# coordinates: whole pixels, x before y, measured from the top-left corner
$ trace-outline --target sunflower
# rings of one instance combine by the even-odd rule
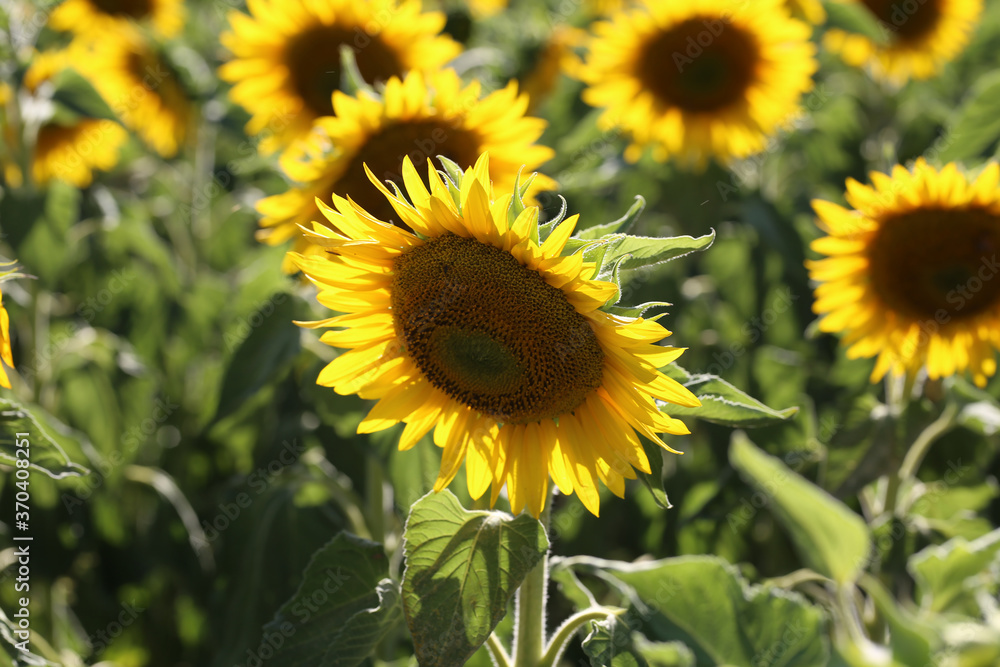
[[[10,389],[11,385],[7,371],[4,364],[8,367],[13,368],[14,366],[9,331],[9,316],[2,303],[2,289],[0,289],[0,357],[3,363],[0,363],[0,386]]]
[[[966,46],[982,12],[982,0],[850,0],[867,8],[878,23],[885,42],[881,44],[864,35],[831,28],[825,35],[823,44],[829,50],[838,54],[847,63],[853,66],[869,65],[876,76],[900,83],[908,78],[925,79],[934,76],[945,63],[955,58]]]
[[[36,183],[44,184],[53,178],[58,178],[83,189],[93,181],[92,169],[109,170],[117,164],[119,151],[122,145],[127,141],[128,135],[123,127],[111,120],[81,119],[70,126],[48,122],[39,129],[35,150],[32,172]]]
[[[235,84],[229,96],[253,115],[246,127],[248,134],[266,133],[259,147],[267,154],[307,137],[315,119],[333,114],[332,94],[341,83],[341,46],[353,48],[359,72],[366,82],[383,81],[411,70],[434,71],[459,53],[461,46],[449,38],[437,35],[445,24],[445,14],[438,12],[423,12],[419,0],[261,0],[251,0],[248,4],[251,16],[234,11],[228,15],[232,31],[222,34],[222,42],[236,57],[219,68],[220,77]]]
[[[118,29],[124,23],[135,22],[150,25],[155,33],[163,37],[171,37],[177,34],[184,24],[184,6],[182,0],[66,0],[52,11],[49,20],[49,25],[56,30],[70,30],[82,35],[107,28]]]
[[[848,179],[846,197],[853,211],[825,201],[813,201],[820,227],[829,235],[813,242],[812,249],[829,257],[808,263],[811,278],[820,283],[815,291],[814,311],[825,316],[819,323],[824,332],[843,332],[849,358],[878,357],[871,378],[875,382],[889,372],[899,375],[916,373],[923,366],[932,379],[970,371],[977,385],[983,386],[996,369],[994,350],[1000,347],[1000,281],[997,254],[1000,244],[1000,166],[991,163],[972,183],[951,163],[939,172],[920,158],[911,171],[897,165],[890,176],[875,172],[870,175],[874,188]]]
[[[537,109],[553,90],[556,86],[561,74],[577,77],[581,62],[574,50],[585,41],[586,33],[582,30],[566,25],[559,25],[554,27],[548,41],[543,45],[533,68],[524,79],[523,90],[530,98],[529,112]]]
[[[444,155],[464,169],[473,165],[480,154],[489,151],[491,158],[491,176],[500,188],[511,189],[522,166],[532,170],[552,156],[553,150],[533,143],[541,134],[545,125],[543,120],[523,116],[528,104],[527,96],[518,94],[516,82],[481,99],[478,81],[465,86],[452,69],[430,74],[411,73],[404,79],[390,78],[381,100],[361,94],[354,98],[338,91],[333,96],[335,115],[321,119],[311,140],[285,155],[281,163],[290,177],[301,185],[257,203],[262,217],[258,238],[271,246],[296,238],[296,251],[305,252],[310,242],[302,235],[300,226],[308,227],[315,216],[316,199],[331,205],[331,193],[351,197],[380,220],[399,220],[392,207],[367,181],[365,164],[381,178],[399,181],[404,157],[408,155],[418,162],[435,155]],[[534,182],[534,190],[551,189],[555,184],[548,177],[538,176]],[[294,265],[287,260],[284,270],[294,273]]]
[[[129,26],[124,26],[113,32],[107,31],[84,40],[78,40],[70,47],[74,65],[94,86],[125,126],[135,131],[150,146],[165,158],[173,156],[185,138],[192,120],[191,105],[175,70],[157,49],[145,40],[137,30]]]
[[[661,161],[673,157],[702,169],[710,155],[724,162],[763,150],[768,137],[797,112],[799,98],[812,87],[811,75],[817,67],[808,25],[790,18],[781,0],[691,0],[687,2],[658,2],[647,0],[635,9],[619,13],[610,20],[598,23],[580,76],[589,86],[584,92],[584,100],[593,106],[606,108],[599,121],[605,130],[619,126],[630,133],[633,141],[624,157],[636,162],[645,146],[652,145],[654,158]]]
[[[413,232],[375,219],[354,202],[334,196],[335,209],[320,208],[339,233],[317,223],[310,235],[328,251],[322,255],[291,254],[298,267],[319,287],[318,302],[343,314],[303,326],[335,328],[320,337],[326,344],[349,349],[324,368],[316,381],[339,392],[379,400],[358,427],[360,433],[375,432],[404,421],[399,447],[406,451],[433,428],[435,444],[444,449],[435,491],[448,486],[465,460],[469,494],[479,499],[491,485],[494,504],[504,484],[514,513],[526,508],[537,518],[546,500],[549,475],[564,494],[575,492],[594,515],[599,511],[598,480],[622,497],[625,479],[651,470],[637,432],[673,452],[657,433],[688,434],[685,424],[660,412],[653,398],[688,406],[700,405],[692,393],[656,370],[676,359],[684,350],[655,344],[671,333],[652,320],[620,318],[600,310],[617,292],[615,284],[591,279],[597,267],[577,254],[561,256],[578,216],[561,222],[543,243],[538,244],[538,207],[527,207],[516,217],[515,194],[494,198],[485,155],[454,184],[429,168],[429,190],[407,157],[401,174],[410,201],[389,192],[370,170],[367,175]]]

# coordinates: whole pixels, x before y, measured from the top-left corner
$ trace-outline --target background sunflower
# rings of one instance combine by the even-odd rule
[[[246,128],[249,134],[265,133],[260,144],[262,151],[271,152],[307,137],[315,119],[333,114],[332,93],[340,87],[343,74],[340,51],[344,47],[352,49],[360,75],[369,83],[383,82],[411,71],[429,71],[439,68],[459,53],[461,47],[450,38],[438,35],[445,23],[445,16],[438,12],[422,12],[420,0],[333,0],[281,2],[260,0],[249,4],[250,16],[235,11],[228,14],[231,31],[223,34],[222,41],[235,58],[218,70],[222,78],[235,84],[230,94],[232,99],[247,109],[253,115]]]
[[[790,18],[780,0],[768,0],[748,5],[734,0],[698,0],[687,3],[650,2],[612,16],[610,21],[597,24],[580,76],[589,86],[583,97],[588,104],[606,109],[601,118],[602,128],[623,127],[634,139],[625,156],[634,163],[646,146],[652,146],[655,159],[662,161],[672,157],[703,169],[710,156],[724,163],[763,150],[768,137],[797,112],[799,100],[812,86],[811,75],[817,69],[808,26]]]

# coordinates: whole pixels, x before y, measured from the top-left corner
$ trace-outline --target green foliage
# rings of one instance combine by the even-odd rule
[[[421,665],[446,667],[462,665],[486,640],[503,616],[514,593],[527,574],[542,558],[548,548],[548,541],[540,522],[524,514],[514,518],[501,512],[465,511],[453,494],[446,490],[438,494],[430,494],[412,506],[404,534],[407,566],[402,585],[404,607],[416,654]]]

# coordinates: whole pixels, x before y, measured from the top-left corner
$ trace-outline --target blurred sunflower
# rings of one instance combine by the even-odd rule
[[[79,188],[87,187],[93,180],[93,169],[108,171],[117,164],[121,146],[127,141],[128,135],[123,127],[111,120],[90,119],[84,118],[70,125],[62,125],[50,122],[42,125],[38,133],[33,161],[32,172],[35,182],[41,185],[54,178],[63,180]]]
[[[578,220],[576,215],[559,224],[543,244],[538,244],[538,208],[528,207],[515,217],[511,193],[494,199],[486,155],[455,184],[446,184],[434,169],[429,170],[430,192],[407,157],[402,168],[408,200],[390,193],[370,170],[368,176],[413,232],[375,219],[353,202],[334,196],[336,211],[323,205],[323,213],[340,234],[321,224],[313,226],[312,241],[327,248],[324,255],[291,254],[298,267],[319,287],[318,301],[343,314],[303,326],[340,329],[324,333],[320,341],[347,350],[322,370],[316,382],[342,393],[380,400],[357,428],[360,433],[375,432],[405,421],[399,447],[406,451],[433,428],[435,444],[445,450],[435,490],[446,488],[465,460],[469,494],[477,499],[492,485],[491,504],[505,484],[513,512],[540,514],[547,497],[549,475],[564,494],[575,492],[594,515],[599,511],[598,479],[622,497],[625,478],[635,478],[634,468],[651,471],[636,431],[672,452],[657,433],[688,434],[685,424],[660,412],[653,398],[687,406],[701,404],[687,389],[656,370],[680,356],[683,350],[655,344],[671,333],[652,320],[618,318],[600,310],[618,291],[614,284],[592,279],[597,265],[583,261],[581,253],[560,256]]]
[[[0,386],[10,389],[11,385],[9,377],[5,365],[13,369],[14,366],[9,331],[9,316],[5,308],[2,303],[2,289],[0,289],[0,357],[3,363],[0,363]]]
[[[829,235],[813,242],[812,249],[829,257],[807,263],[811,278],[820,283],[816,288],[814,311],[824,316],[818,325],[825,332],[843,332],[849,358],[878,357],[871,379],[875,382],[888,372],[913,374],[925,365],[932,380],[970,370],[977,385],[983,386],[996,369],[994,350],[1000,347],[1000,264],[996,263],[1000,240],[1000,166],[991,163],[972,183],[950,163],[939,172],[920,158],[911,171],[897,165],[890,176],[872,172],[873,188],[848,179],[846,199],[854,211],[822,200],[813,202],[820,227]]]
[[[251,0],[248,4],[251,17],[236,11],[229,13],[231,31],[222,34],[221,41],[235,56],[235,60],[220,66],[220,77],[235,84],[229,96],[253,115],[246,127],[248,134],[267,133],[259,146],[263,152],[270,153],[308,136],[315,119],[335,114],[331,95],[341,84],[341,46],[353,46],[359,72],[369,84],[413,71],[436,70],[459,53],[461,46],[447,37],[438,35],[445,23],[445,14],[438,12],[422,12],[420,0],[291,0],[283,3],[276,0]]]
[[[508,5],[508,0],[467,0],[467,4],[471,13],[477,18],[486,18],[502,12]]]
[[[364,95],[352,97],[337,90],[333,95],[335,115],[318,120],[315,134],[283,157],[282,165],[291,179],[303,184],[257,203],[262,217],[258,239],[273,246],[295,237],[297,251],[306,252],[310,242],[301,233],[300,226],[308,227],[315,216],[315,201],[331,204],[331,193],[348,196],[379,219],[400,221],[390,205],[367,181],[364,164],[384,180],[399,180],[404,157],[411,154],[419,163],[429,156],[443,155],[464,168],[472,166],[480,154],[490,151],[491,176],[500,188],[511,189],[522,165],[532,170],[552,156],[553,150],[533,143],[543,132],[545,121],[524,116],[529,99],[518,94],[516,82],[481,99],[478,81],[464,86],[454,70],[444,70],[431,74],[411,73],[404,79],[390,78],[381,100]],[[533,184],[534,191],[554,188],[554,181],[539,174]],[[294,272],[294,265],[286,260],[285,271]]]
[[[810,23],[818,25],[824,23],[827,17],[826,12],[820,0],[785,0],[786,5],[793,16],[805,20]]]
[[[654,158],[661,161],[673,157],[702,169],[711,155],[723,163],[763,150],[768,137],[797,113],[800,96],[812,87],[811,75],[817,68],[808,25],[790,18],[781,0],[760,0],[749,4],[741,0],[692,0],[688,2],[658,2],[648,0],[635,9],[616,14],[612,20],[598,23],[580,76],[589,86],[584,92],[584,100],[592,106],[606,108],[599,121],[605,130],[619,126],[631,134],[632,142],[624,156],[630,161],[637,161],[646,145],[652,145]]]
[[[123,23],[134,22],[150,25],[155,33],[163,37],[171,37],[177,34],[184,24],[184,6],[182,0],[67,0],[54,8],[49,19],[49,25],[56,30],[73,31],[79,34],[84,34],[109,28],[113,30],[118,29]]]
[[[192,120],[191,105],[176,72],[166,59],[133,28],[125,25],[117,30],[94,35],[71,48],[74,65],[94,86],[125,126],[133,130],[151,147],[164,157],[172,157],[185,139]]]
[[[553,90],[562,74],[578,78],[579,67],[582,63],[574,50],[586,41],[586,34],[583,30],[566,25],[557,25],[553,29],[548,41],[543,45],[533,68],[524,79],[522,90],[530,98],[529,113],[537,109]]]
[[[825,33],[823,44],[825,48],[840,55],[845,62],[857,67],[869,64],[875,75],[897,82],[902,82],[909,78],[924,79],[934,76],[945,63],[955,58],[967,46],[982,10],[982,0],[926,0],[903,3],[898,0],[841,0],[863,5],[877,21],[886,43],[881,44],[864,35],[833,28]]]

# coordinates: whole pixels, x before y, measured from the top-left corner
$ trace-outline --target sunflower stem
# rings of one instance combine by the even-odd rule
[[[500,640],[495,633],[491,633],[487,640],[486,645],[494,664],[498,667],[511,667],[510,658]]]
[[[551,667],[556,664],[564,651],[569,641],[580,628],[590,621],[602,621],[610,617],[622,614],[626,610],[603,607],[593,607],[576,613],[564,622],[555,633],[548,645],[537,667]]]
[[[958,414],[958,408],[956,404],[950,403],[944,409],[939,417],[921,432],[907,452],[899,469],[898,476],[901,482],[914,476],[932,445],[955,425],[955,421]]]
[[[514,658],[513,667],[539,667],[544,653],[548,572],[548,551],[529,573],[518,589],[517,596],[514,642]],[[546,533],[549,531],[551,504],[551,495],[549,495],[539,519]]]

